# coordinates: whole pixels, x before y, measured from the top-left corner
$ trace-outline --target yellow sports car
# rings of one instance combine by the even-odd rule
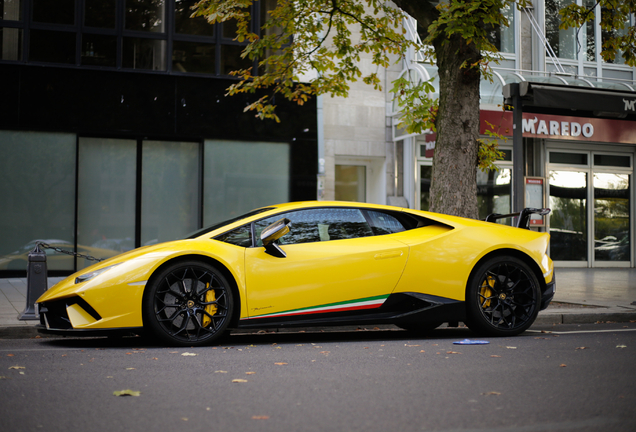
[[[171,345],[192,346],[211,343],[228,329],[270,327],[392,323],[409,330],[425,331],[446,323],[465,322],[473,331],[494,336],[516,335],[527,329],[555,295],[554,267],[546,252],[550,235],[504,225],[396,207],[356,203],[316,201],[283,204],[262,208],[195,233],[185,239],[139,248],[91,266],[56,284],[38,299],[41,332],[92,336],[111,332],[148,333]],[[527,226],[528,214],[539,210],[527,209],[519,217],[521,226]]]

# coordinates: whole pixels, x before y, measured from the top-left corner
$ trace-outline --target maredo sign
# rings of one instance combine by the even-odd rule
[[[636,144],[636,122],[631,121],[550,115],[524,112],[522,120],[522,137],[594,142]],[[494,111],[482,111],[480,113],[480,134],[485,135],[487,130],[493,131],[505,136],[512,136],[513,126],[513,119],[512,112]]]
[[[522,120],[522,137],[609,143],[636,144],[636,122],[632,121],[590,118],[537,114],[524,112]],[[510,138],[513,134],[513,117],[511,111],[491,111],[481,110],[480,115],[480,135],[486,135],[486,131],[490,130]],[[425,157],[433,157],[436,139],[436,133],[425,134],[426,151]]]

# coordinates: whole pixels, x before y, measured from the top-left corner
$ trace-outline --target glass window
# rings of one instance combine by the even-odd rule
[[[594,154],[594,166],[604,166],[627,167],[627,168],[631,167],[631,160],[629,156],[612,155]]]
[[[576,59],[578,51],[575,28],[570,28],[566,30],[559,29],[561,22],[559,11],[563,8],[573,3],[575,0],[545,0],[545,19],[546,37],[557,57],[565,59]]]
[[[626,174],[596,173],[593,175],[594,197],[594,255],[596,261],[630,261],[630,248],[630,176]]]
[[[85,8],[84,25],[89,27],[106,28],[114,29],[116,26],[116,0],[85,0]]]
[[[117,40],[116,36],[89,34],[82,34],[82,56],[81,61],[82,65],[87,65],[113,67],[116,66]]]
[[[561,171],[549,171],[549,207],[553,210],[549,216],[550,230],[550,255],[553,260],[578,261],[587,261],[587,173],[583,172]]]
[[[34,61],[71,64],[75,63],[76,39],[76,33],[45,30],[38,30],[32,29],[30,32],[30,41],[29,60]]]
[[[130,30],[153,32],[165,32],[165,4],[164,0],[126,0],[125,21],[125,29]]]
[[[270,224],[282,218],[288,218],[291,222],[290,232],[277,241],[281,244],[294,244],[334,240],[350,239],[355,238],[373,236],[373,232],[359,209],[337,208],[321,208],[302,210],[280,214],[255,222],[255,230],[257,238],[257,246],[261,247],[260,233]]]
[[[587,154],[570,153],[558,152],[550,152],[549,161],[550,163],[554,163],[574,165],[588,165],[588,159]]]
[[[22,29],[10,28],[0,28],[0,59],[7,60],[18,61],[22,59]]]
[[[178,239],[195,230],[198,225],[199,205],[199,144],[190,142],[143,141],[142,178],[141,237],[141,245],[151,244]]]
[[[133,248],[135,240],[136,182],[136,162],[137,146],[135,140],[106,139],[98,138],[80,138],[79,145],[78,200],[77,242],[78,250],[83,249],[88,254],[97,258],[105,258]],[[78,258],[77,269],[83,268],[92,263]]]
[[[595,34],[596,26],[594,20],[586,22],[584,35],[586,42],[586,61],[596,61],[596,47]],[[583,0],[583,5],[588,9],[593,9],[596,4],[596,0]]]
[[[248,58],[244,59],[240,57],[245,46],[241,45],[221,45],[221,58],[220,63],[222,75],[229,75],[232,71],[251,68],[254,62]]]
[[[425,211],[429,211],[430,201],[430,190],[432,174],[432,166],[428,165],[420,165],[420,209]]]
[[[208,225],[237,216],[249,210],[265,206],[289,201],[290,159],[290,146],[286,143],[248,142],[215,140],[206,140],[204,151],[204,225]]]
[[[514,12],[515,8],[514,4],[506,3],[502,9],[502,13],[507,19],[509,23],[509,26],[500,26],[490,29],[487,36],[490,42],[497,48],[499,52],[506,53],[515,53],[515,40],[514,36],[515,32]]]
[[[33,0],[33,18],[34,22],[72,25],[75,23],[75,0]]]
[[[512,172],[511,168],[506,168],[500,167],[499,171],[491,170],[484,172],[480,170],[477,171],[477,191],[479,218],[484,219],[492,213],[507,214],[511,213],[511,178]],[[512,218],[498,220],[497,223],[506,224],[512,224]]]
[[[215,238],[217,240],[228,243],[243,247],[252,247],[251,224],[248,224],[231,231],[227,233],[221,235]]]
[[[139,38],[133,38],[125,37],[123,40],[123,55],[122,64],[123,68],[140,69],[162,71],[166,71],[165,53],[166,45],[166,41],[162,40]]]
[[[405,231],[404,225],[395,217],[388,213],[373,211],[365,211],[374,235],[380,235],[396,233]]]
[[[215,74],[215,45],[197,42],[173,41],[172,67],[174,72],[187,72],[200,73]]]
[[[623,36],[627,34],[630,28],[630,24],[631,16],[627,16],[629,17],[625,17],[622,28],[618,27],[607,30],[602,30],[602,44],[606,45],[611,37]],[[625,64],[625,60],[623,57],[621,50],[618,50],[614,58],[606,61],[607,63],[620,64]],[[601,10],[601,19],[603,20],[607,19],[618,12],[614,9],[610,9],[603,7]]]
[[[366,166],[360,165],[335,165],[335,199],[341,201],[366,202]]]
[[[0,19],[5,20],[18,21],[22,20],[21,13],[21,0],[4,0],[0,2]]]
[[[193,12],[192,8],[199,0],[175,0],[175,32],[179,34],[186,34],[204,36],[214,36],[215,26],[208,23],[204,17],[198,17],[190,18]]]
[[[35,240],[43,240],[50,244],[56,241],[63,242],[72,250],[74,242],[75,148],[75,135],[58,133],[22,132],[0,130],[0,195],[2,199],[2,207],[12,211],[0,211],[0,270],[26,270],[27,253],[34,248]],[[66,255],[61,261],[47,263],[49,270],[73,270],[73,261],[71,256]]]

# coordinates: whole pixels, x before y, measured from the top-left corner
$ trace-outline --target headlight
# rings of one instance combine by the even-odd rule
[[[75,281],[75,285],[86,281],[91,279],[100,274],[122,263],[118,263],[113,265],[102,268],[76,277]]]

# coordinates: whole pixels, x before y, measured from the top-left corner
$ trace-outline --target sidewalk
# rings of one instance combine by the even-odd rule
[[[602,321],[627,322],[636,320],[636,269],[609,268],[599,269],[577,268],[556,268],[557,281],[556,294],[550,306],[540,313],[535,324],[562,324],[592,323]],[[27,286],[25,277],[12,279],[0,279],[0,339],[5,338],[34,337],[37,333],[34,327],[39,321],[21,321],[16,318],[26,308]],[[63,278],[48,278],[48,287],[52,286]]]

